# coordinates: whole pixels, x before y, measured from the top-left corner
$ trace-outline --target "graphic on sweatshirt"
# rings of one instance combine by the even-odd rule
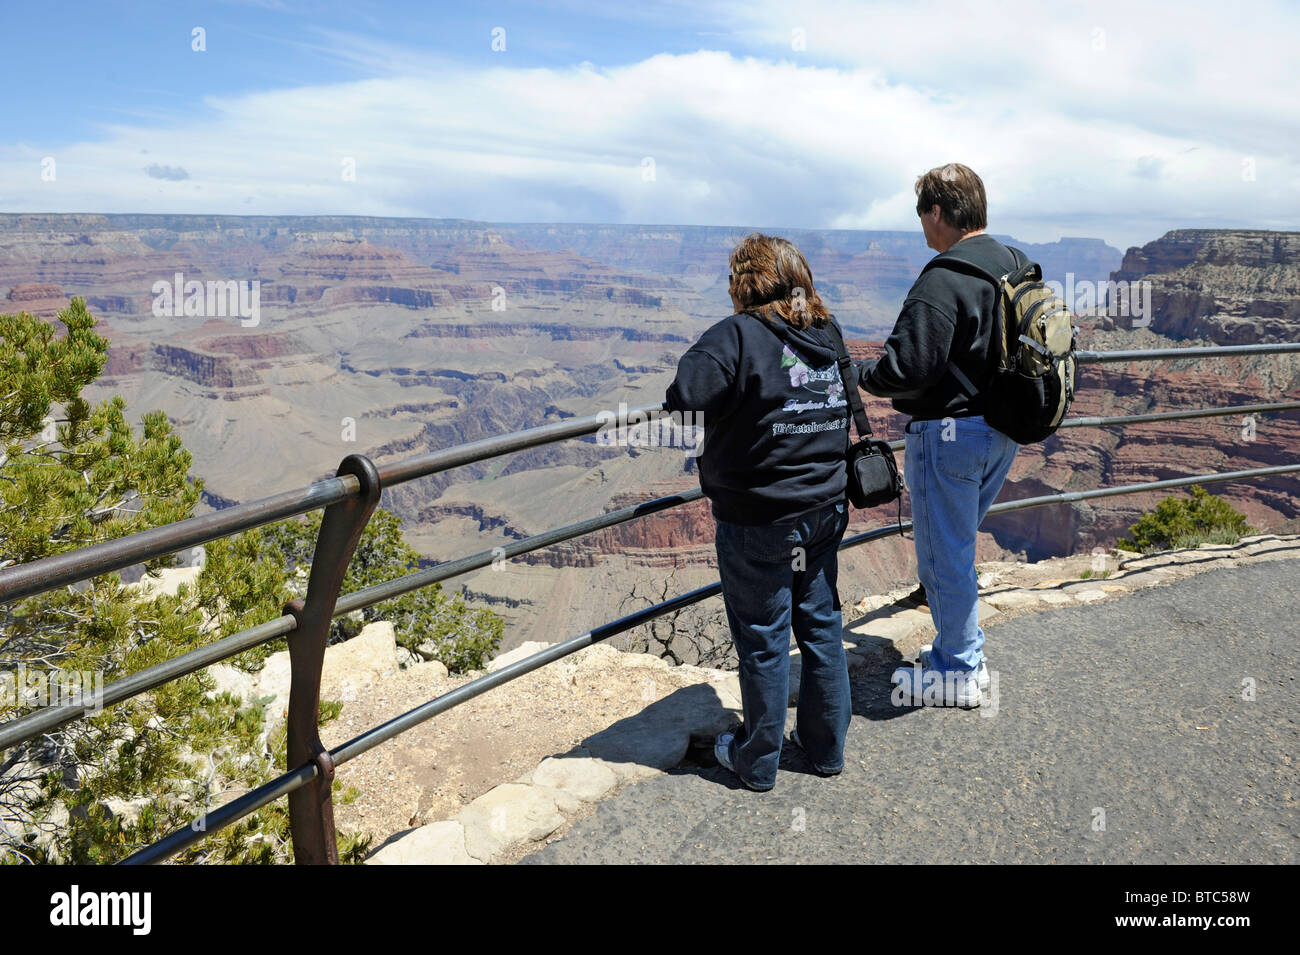
[[[786,400],[783,410],[796,412],[841,407],[847,404],[844,397],[842,381],[836,361],[818,368],[811,368],[797,357],[788,344],[783,347],[781,367],[788,370],[791,388],[800,389],[799,397],[793,397]],[[810,396],[820,396],[822,400],[813,400]]]

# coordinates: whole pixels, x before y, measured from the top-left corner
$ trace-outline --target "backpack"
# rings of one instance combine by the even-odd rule
[[[995,311],[989,365],[992,369],[984,388],[978,389],[953,361],[947,367],[970,396],[982,394],[985,406],[984,417],[987,423],[1022,445],[1043,441],[1058,429],[1075,395],[1077,330],[1068,305],[1042,281],[1041,265],[1029,261],[1022,251],[1009,247],[1018,268],[995,278],[984,266],[954,250],[935,256],[921,272],[940,266],[973,275],[993,283],[995,290]]]

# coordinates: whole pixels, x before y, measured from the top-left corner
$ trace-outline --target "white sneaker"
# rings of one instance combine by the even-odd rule
[[[990,685],[990,679],[985,660],[982,657],[980,663],[976,669],[976,673],[979,689],[986,692]],[[926,645],[921,648],[918,657],[919,661],[922,668],[929,668],[930,664],[930,656],[932,649],[932,645]]]
[[[948,706],[968,709],[980,707],[981,695],[977,679],[974,675],[950,671],[944,673],[918,665],[896,668],[890,680],[896,688],[891,698],[897,706]]]

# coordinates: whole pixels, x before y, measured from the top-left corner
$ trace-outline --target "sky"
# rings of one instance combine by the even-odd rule
[[[989,196],[989,229],[1031,242],[1095,235],[1124,250],[1176,228],[1300,229],[1300,108],[1293,57],[1300,34],[1300,3],[1019,2],[790,0],[506,3],[490,2],[142,2],[28,3],[0,0],[0,48],[10,90],[0,103],[0,212],[97,212],[421,216],[504,222],[595,222],[811,228],[918,229],[913,186],[920,172],[954,160],[979,172]]]

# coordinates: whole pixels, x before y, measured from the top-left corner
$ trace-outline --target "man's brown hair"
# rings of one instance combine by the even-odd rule
[[[918,177],[915,186],[918,215],[929,212],[934,205],[939,206],[943,220],[950,226],[963,232],[981,231],[987,227],[987,204],[984,186],[979,176],[967,166],[957,163],[950,163],[932,169]]]
[[[770,320],[770,313],[774,313],[789,324],[802,329],[825,324],[830,314],[816,292],[808,263],[796,246],[787,239],[754,233],[743,239],[732,252],[730,258],[730,289],[735,295],[744,311],[753,311]]]

